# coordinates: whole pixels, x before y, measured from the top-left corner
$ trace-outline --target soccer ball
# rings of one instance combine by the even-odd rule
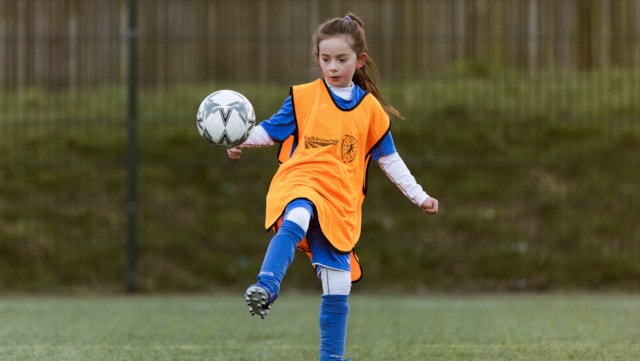
[[[247,139],[255,124],[255,113],[251,103],[246,97],[238,92],[231,90],[218,90],[208,95],[201,103],[198,109],[196,119],[197,128],[202,138],[209,144],[216,147],[230,148],[239,145]]]

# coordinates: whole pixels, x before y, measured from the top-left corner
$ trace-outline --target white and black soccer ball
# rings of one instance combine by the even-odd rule
[[[252,105],[248,99],[240,93],[232,90],[225,90],[216,91],[208,95],[201,103],[197,111],[196,122],[199,133],[204,140],[209,144],[216,147],[230,148],[238,145],[242,143],[247,139],[255,124],[255,113]]]

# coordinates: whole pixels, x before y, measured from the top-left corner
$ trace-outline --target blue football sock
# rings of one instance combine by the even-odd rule
[[[348,295],[323,295],[320,310],[319,320],[320,332],[320,361],[331,361],[342,360],[345,352],[348,317],[349,310],[348,299]]]
[[[281,282],[288,268],[293,261],[297,244],[301,241],[305,234],[305,230],[295,223],[291,221],[285,220],[282,223],[275,236],[271,239],[264,258],[260,272],[258,276],[258,283],[267,287],[272,294],[273,300],[278,296]]]

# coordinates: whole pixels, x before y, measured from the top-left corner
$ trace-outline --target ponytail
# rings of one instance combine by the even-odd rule
[[[343,18],[337,18],[331,19],[320,25],[313,35],[314,45],[314,56],[318,56],[318,49],[320,41],[336,35],[349,35],[353,41],[352,48],[359,57],[362,53],[367,53],[366,61],[364,66],[356,70],[353,77],[353,82],[366,91],[369,91],[379,102],[388,115],[401,119],[403,118],[400,112],[391,105],[384,97],[376,84],[379,74],[378,68],[373,60],[368,54],[368,48],[364,28],[364,24],[358,16],[350,12]]]

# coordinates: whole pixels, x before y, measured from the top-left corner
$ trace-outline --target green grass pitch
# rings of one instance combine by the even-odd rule
[[[174,361],[208,360],[213,361],[288,361],[317,360],[318,348],[317,319],[320,297],[285,292],[264,320],[249,315],[241,295],[68,297],[6,296],[0,299],[0,360],[101,361],[105,360]],[[640,360],[640,295],[611,294],[439,295],[413,296],[355,294],[351,296],[347,357],[353,357],[353,361],[497,360]]]

